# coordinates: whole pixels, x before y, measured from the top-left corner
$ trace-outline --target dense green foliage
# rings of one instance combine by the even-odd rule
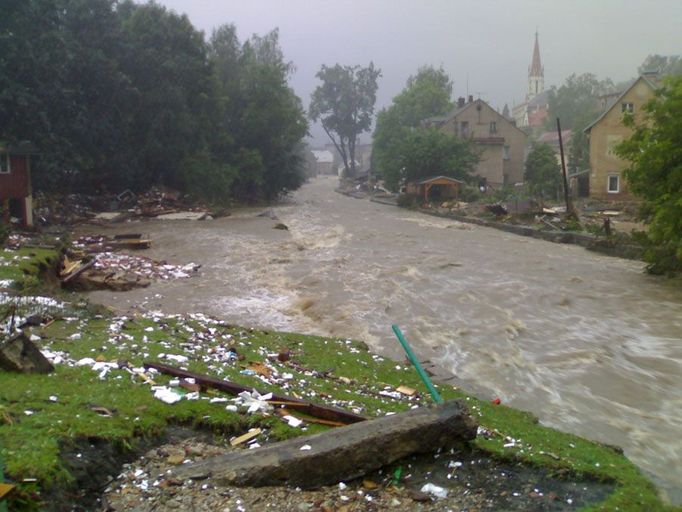
[[[316,76],[321,82],[312,94],[309,110],[309,116],[314,121],[321,121],[322,126],[341,156],[344,166],[345,176],[355,176],[356,170],[355,149],[358,136],[369,130],[372,122],[378,85],[377,81],[382,72],[371,63],[365,68],[358,66],[342,66],[338,64],[333,67],[323,65]]]
[[[141,5],[128,0],[6,0],[0,22],[0,138],[11,141],[32,140],[40,151],[34,163],[34,186],[39,189],[119,192],[127,187],[137,191],[163,184],[216,201],[232,198],[243,200],[270,199],[301,184],[303,179],[301,142],[308,129],[302,105],[286,82],[292,66],[283,60],[276,31],[240,44],[231,25],[217,30],[209,42],[187,19],[153,2]]]
[[[411,76],[402,92],[393,99],[392,105],[378,113],[376,126],[373,136],[373,166],[383,177],[388,188],[396,191],[403,180],[410,180],[439,175],[443,175],[466,180],[479,159],[471,148],[468,142],[433,129],[422,128],[422,122],[428,118],[446,114],[453,106],[450,100],[452,92],[452,82],[444,70],[430,67],[421,67],[415,76]]]
[[[637,126],[632,116],[625,117],[625,123],[634,128],[633,135],[617,147],[616,151],[618,155],[630,161],[631,165],[624,173],[631,191],[643,199],[642,212],[644,218],[649,224],[647,235],[650,245],[645,253],[645,258],[649,264],[648,269],[654,273],[670,273],[682,271],[682,75],[666,79],[663,87],[656,91],[656,97],[644,107],[648,119]]]
[[[581,75],[571,74],[558,89],[552,88],[549,92],[549,114],[546,127],[551,130],[556,130],[556,118],[560,118],[562,129],[572,129],[577,130],[585,127],[579,125],[583,123],[588,124],[599,112],[598,96],[615,91],[611,79],[599,81],[596,76],[590,73],[586,73]]]
[[[398,154],[400,170],[399,177],[408,182],[436,176],[447,176],[465,181],[469,179],[479,159],[478,155],[473,151],[469,142],[458,138],[451,134],[443,132],[435,128],[421,128],[408,132],[397,149]],[[390,174],[386,176],[386,184],[393,188],[394,182],[388,178],[394,176]]]
[[[558,89],[550,89],[548,101],[549,105],[549,113],[546,125],[547,130],[556,131],[556,119],[560,118],[562,130],[572,129],[572,138],[567,163],[569,171],[579,171],[589,167],[589,145],[587,136],[582,130],[599,115],[599,107],[598,96],[616,91],[611,79],[599,80],[594,74],[586,73],[581,75],[571,74]]]
[[[557,161],[555,152],[548,144],[535,144],[533,147],[526,160],[524,174],[524,180],[532,194],[540,204],[543,204],[545,199],[552,198],[556,198],[559,189],[561,185],[561,178],[560,167]]]

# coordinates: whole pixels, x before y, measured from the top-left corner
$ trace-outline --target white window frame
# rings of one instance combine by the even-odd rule
[[[496,134],[497,132],[497,128],[496,123],[497,122],[493,121],[489,123],[489,133],[492,134]]]
[[[9,154],[2,154],[4,155],[0,155],[0,174],[11,174],[11,167]]]
[[[611,194],[619,193],[620,191],[620,175],[616,174],[609,174],[607,177],[607,192]],[[616,189],[612,191],[611,185],[611,181],[612,177],[616,179]]]
[[[627,112],[631,113],[634,113],[634,103],[630,102],[623,102],[621,106],[622,112],[623,113]]]
[[[508,145],[503,145],[503,160],[509,160],[510,158],[510,146]]]

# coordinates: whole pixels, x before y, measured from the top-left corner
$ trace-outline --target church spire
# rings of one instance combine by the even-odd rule
[[[533,53],[531,65],[529,71],[529,76],[544,77],[544,69],[541,64],[541,60],[540,56],[538,36],[538,32],[536,30],[535,36],[535,40]]]
[[[530,99],[544,91],[544,68],[541,63],[539,46],[538,33],[536,29],[534,47],[532,59],[528,72],[528,90],[526,100],[529,101]]]

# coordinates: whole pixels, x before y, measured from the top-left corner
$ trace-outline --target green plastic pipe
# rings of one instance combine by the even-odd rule
[[[435,388],[431,380],[428,375],[424,370],[421,365],[398,326],[393,323],[392,328],[394,332],[407,354],[408,358],[417,371],[421,379],[426,386],[434,402],[439,403],[443,403],[443,399]]]

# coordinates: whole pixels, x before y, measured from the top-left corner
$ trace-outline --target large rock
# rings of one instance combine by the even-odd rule
[[[49,373],[53,371],[54,367],[45,357],[34,343],[24,334],[21,334],[5,341],[0,341],[0,368],[5,370],[26,373]]]
[[[173,469],[174,476],[185,479],[199,479],[211,477],[219,483],[246,486],[289,485],[310,488],[356,478],[412,454],[433,452],[442,447],[449,447],[459,442],[473,439],[476,435],[477,425],[470,417],[465,406],[460,401],[453,401],[441,405],[421,408],[329,430],[320,434],[288,440],[252,450],[242,450]]]

